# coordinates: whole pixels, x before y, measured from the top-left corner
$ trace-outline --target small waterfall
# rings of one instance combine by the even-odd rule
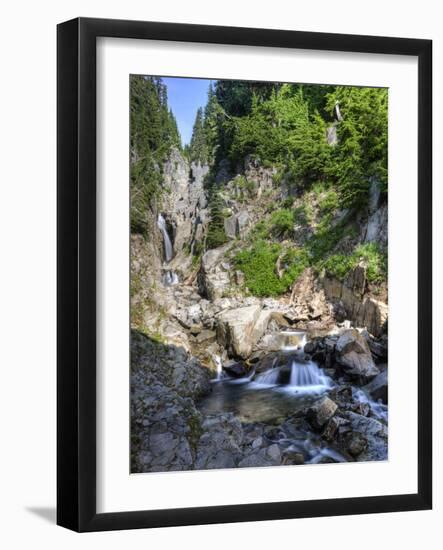
[[[286,364],[282,366],[276,366],[277,360],[275,360],[271,368],[255,377],[255,382],[260,385],[280,385],[292,390],[305,393],[319,393],[332,386],[332,381],[315,362],[302,360],[303,352],[307,339],[305,332],[283,331],[280,333],[281,339],[281,350],[287,358]]]
[[[163,281],[166,286],[170,286],[175,285],[179,283],[178,275],[173,271],[171,270],[167,270],[169,271],[166,271],[163,277]]]
[[[293,360],[291,364],[291,372],[289,385],[293,388],[295,388],[301,391],[310,392],[317,392],[330,387],[332,382],[330,378],[323,373],[322,369],[319,368],[316,363],[310,361],[306,363],[301,363],[295,360]]]
[[[163,238],[164,246],[165,262],[168,263],[172,260],[173,254],[173,249],[172,245],[167,229],[166,222],[164,218],[160,212],[158,218],[157,224],[162,234]],[[179,281],[178,276],[175,272],[171,270],[167,270],[164,274],[163,279],[163,283],[167,286],[177,285]]]
[[[167,231],[166,222],[164,218],[160,212],[158,218],[157,224],[163,236],[164,245],[165,261],[170,262],[172,258],[173,254],[173,250],[171,241]]]
[[[213,354],[212,357],[216,367],[216,376],[214,380],[217,381],[222,380],[224,377],[224,373],[222,367],[222,362],[220,356]]]
[[[282,343],[282,351],[292,351],[303,350],[306,343],[306,332],[286,331],[281,331]]]

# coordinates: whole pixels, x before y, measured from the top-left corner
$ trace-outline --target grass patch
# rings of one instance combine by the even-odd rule
[[[281,265],[283,272],[281,278],[278,276],[276,267],[277,261],[282,253],[282,246],[278,243],[269,243],[263,240],[260,240],[253,244],[249,249],[239,252],[234,259],[235,266],[243,272],[245,276],[245,285],[253,295],[261,297],[266,296],[278,296],[288,291],[290,287],[299,276],[307,265],[308,258],[305,251],[301,249],[288,249],[281,258]]]
[[[327,259],[321,265],[329,275],[343,281],[350,271],[356,267],[361,262],[366,266],[366,276],[368,281],[372,283],[380,283],[386,280],[387,274],[387,255],[374,243],[365,243],[357,246],[351,255],[337,254],[332,255]]]

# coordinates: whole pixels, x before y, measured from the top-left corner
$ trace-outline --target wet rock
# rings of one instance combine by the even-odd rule
[[[344,425],[349,424],[349,422],[341,417],[337,416],[333,416],[326,424],[322,433],[322,437],[327,441],[331,441],[335,439],[337,434],[340,427]]]
[[[300,452],[289,447],[289,448],[283,451],[282,456],[282,463],[285,465],[301,465],[305,463],[305,459],[303,453]]]
[[[368,402],[364,401],[360,401],[351,406],[352,411],[363,416],[367,416],[370,412],[370,406]]]
[[[230,362],[232,363],[227,363],[223,365],[223,370],[229,375],[235,378],[239,378],[244,377],[248,374],[249,369],[247,364],[243,362]]]
[[[350,421],[350,427],[352,431],[357,432],[364,436],[367,441],[367,446],[363,452],[357,456],[359,461],[387,460],[388,446],[387,444],[388,434],[387,426],[381,422],[371,417],[365,417],[350,411],[344,413],[345,417]],[[345,432],[344,436],[345,446],[347,441]]]
[[[281,464],[281,454],[279,446],[275,444],[273,444],[268,447],[261,448],[257,451],[254,450],[239,462],[238,467],[254,467],[275,466]]]
[[[366,437],[362,434],[358,432],[349,432],[346,437],[345,449],[352,457],[357,457],[367,449],[368,445],[368,441]]]
[[[339,338],[336,345],[336,357],[337,361],[344,369],[345,373],[361,383],[367,382],[380,373],[373,360],[371,354],[369,347],[364,337],[356,329],[351,329],[343,332]]]
[[[310,341],[312,342],[307,342],[304,347],[305,354],[306,353],[311,355],[315,353],[318,348],[318,343],[315,341]]]
[[[324,396],[319,400],[314,403],[307,411],[307,418],[310,423],[314,428],[318,429],[322,428],[327,421],[334,415],[337,410],[337,404],[328,397]]]
[[[379,374],[368,384],[363,388],[367,392],[368,392],[375,401],[381,399],[383,403],[388,404],[388,373],[386,368],[384,371]]]

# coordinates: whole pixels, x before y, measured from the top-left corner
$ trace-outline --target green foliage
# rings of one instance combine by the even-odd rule
[[[210,249],[218,247],[226,243],[228,239],[227,238],[224,227],[224,217],[223,212],[225,205],[223,199],[219,193],[214,192],[211,197],[209,205],[211,218],[208,227],[206,242],[206,247]]]
[[[320,265],[330,275],[342,281],[343,281],[350,271],[361,263],[366,267],[366,274],[368,282],[379,283],[386,280],[387,274],[387,260],[386,253],[382,251],[375,243],[367,243],[363,244],[359,244],[355,249],[352,254],[348,255],[342,254],[336,254],[332,255]]]
[[[307,226],[311,224],[313,219],[313,209],[312,205],[308,202],[304,202],[293,210],[294,214],[294,221],[295,223],[303,226]]]
[[[283,84],[277,91],[273,90],[268,100],[259,102],[254,95],[252,102],[251,111],[247,116],[238,117],[235,121],[235,132],[230,149],[230,156],[233,162],[239,161],[249,154],[253,153],[259,157],[264,164],[272,165],[276,163],[285,164],[288,168],[293,177],[308,180],[321,178],[329,161],[330,149],[325,139],[326,128],[323,119],[316,113],[311,115],[309,111],[309,105],[303,98],[301,90],[289,84]]]
[[[339,208],[339,196],[337,192],[333,189],[329,189],[325,194],[320,197],[319,202],[320,215],[326,215],[331,214]]]
[[[287,251],[282,254],[282,246],[276,242],[272,244],[260,239],[252,245],[249,249],[243,250],[236,255],[234,261],[237,268],[244,272],[245,278],[245,285],[251,293],[257,296],[277,296],[287,291],[305,268],[307,264],[307,259],[306,255],[302,250],[296,249],[292,249]],[[277,262],[279,258],[283,272],[281,279],[277,273]]]
[[[149,209],[161,194],[165,191],[162,187],[162,167],[172,147],[180,148],[180,138],[175,119],[167,104],[167,90],[161,79],[136,75],[132,75],[130,79],[130,138],[131,160],[130,174],[131,180],[131,232],[146,233]]]
[[[205,165],[208,161],[209,154],[204,127],[203,109],[199,108],[197,111],[196,118],[194,123],[193,130],[188,152],[189,158],[191,162],[199,162]]]
[[[380,183],[382,191],[386,192],[388,172],[387,162],[388,120],[388,90],[384,88],[371,88],[343,87],[339,86],[328,96],[327,105],[331,112],[338,103],[343,120],[337,125],[339,142],[337,147],[333,148],[333,161],[330,166],[328,172],[334,179],[340,192],[343,205],[360,208],[366,204],[368,195],[370,178],[375,177]]]
[[[280,209],[273,212],[271,216],[270,222],[271,226],[271,234],[278,238],[283,238],[288,236],[293,233],[294,225],[294,211],[289,209]]]

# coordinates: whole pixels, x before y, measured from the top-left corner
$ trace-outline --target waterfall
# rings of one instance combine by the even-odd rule
[[[307,392],[318,392],[331,386],[331,379],[323,373],[322,369],[319,368],[316,363],[310,361],[306,363],[301,363],[295,360],[293,360],[291,364],[291,368],[289,384],[292,388]]]
[[[222,367],[222,361],[219,355],[213,354],[212,357],[216,367],[216,376],[214,380],[217,381],[224,379],[224,375]]]
[[[175,272],[171,270],[167,270],[164,275],[163,277],[163,281],[166,286],[170,286],[178,284],[179,281],[178,276]]]
[[[167,231],[166,222],[164,218],[160,212],[158,218],[157,224],[163,236],[164,248],[165,262],[168,263],[170,262],[173,256],[173,249],[171,241]],[[167,286],[177,285],[179,281],[178,276],[173,270],[167,270],[163,276],[163,283]]]
[[[298,331],[291,331],[283,331],[280,333],[282,337],[282,351],[290,351],[303,350],[306,343],[306,333]]]
[[[167,231],[166,222],[164,218],[161,213],[158,216],[158,220],[157,224],[163,236],[164,245],[165,261],[170,262],[172,258],[173,254],[173,250],[171,241]]]
[[[281,331],[281,351],[288,356],[285,365],[277,366],[275,361],[270,369],[262,373],[255,377],[255,382],[260,385],[280,385],[292,390],[307,393],[318,393],[323,391],[332,386],[332,381],[316,363],[312,361],[306,361],[302,359],[304,347],[307,341],[306,333],[302,332],[288,331]]]

